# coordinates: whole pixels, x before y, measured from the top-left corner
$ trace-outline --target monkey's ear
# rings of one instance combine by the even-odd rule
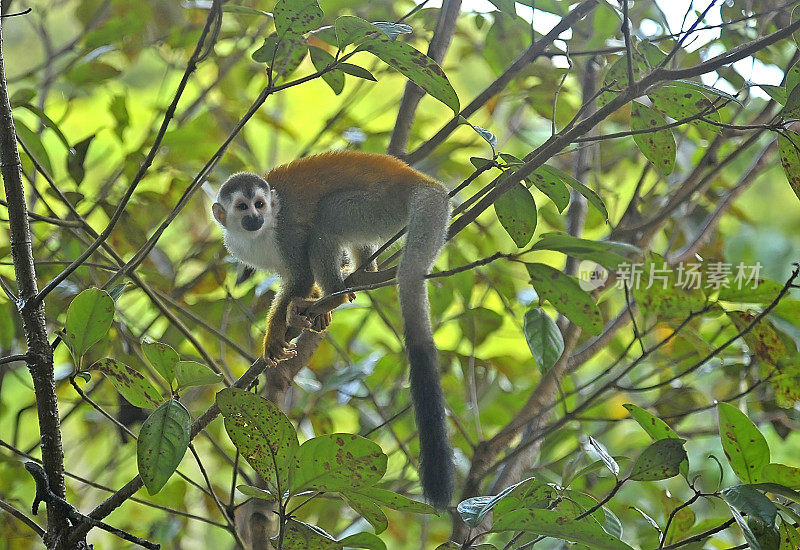
[[[269,194],[270,200],[270,205],[273,216],[279,211],[280,207],[280,201],[275,190],[271,189]]]
[[[216,202],[212,204],[212,211],[214,219],[223,227],[226,227],[226,214],[225,210],[220,203]]]

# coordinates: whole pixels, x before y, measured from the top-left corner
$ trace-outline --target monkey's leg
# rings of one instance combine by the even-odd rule
[[[373,244],[363,244],[365,245],[354,246],[351,251],[351,252],[355,259],[356,263],[356,268],[363,268],[363,270],[373,272],[378,270],[376,260],[370,260],[370,258],[377,249],[377,246]]]
[[[354,276],[354,279],[363,273],[368,272],[377,272],[378,269],[376,260],[370,258],[377,249],[377,245],[371,244],[353,245],[350,252],[355,262],[354,271],[361,270],[358,274]],[[349,292],[347,298],[351,301],[355,300],[356,296],[355,292]]]
[[[342,246],[339,240],[333,236],[317,233],[310,236],[309,245],[309,256],[311,269],[315,279],[325,295],[330,294],[344,290],[343,277],[341,269]],[[311,312],[306,309],[313,330],[324,331],[330,323],[331,319],[330,311],[349,300],[347,294],[326,300],[324,310]]]

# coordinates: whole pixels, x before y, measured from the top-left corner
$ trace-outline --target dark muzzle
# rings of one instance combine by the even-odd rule
[[[249,231],[255,231],[261,228],[263,224],[263,216],[259,214],[257,215],[247,215],[242,218],[242,224],[243,228]]]

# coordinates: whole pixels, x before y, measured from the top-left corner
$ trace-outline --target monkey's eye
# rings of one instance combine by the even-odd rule
[[[248,209],[248,205],[246,203],[242,202],[241,202],[236,205],[236,207],[237,209],[243,211]]]
[[[255,206],[258,210],[259,209],[263,208],[265,204],[264,201],[263,201],[259,199],[255,202]]]

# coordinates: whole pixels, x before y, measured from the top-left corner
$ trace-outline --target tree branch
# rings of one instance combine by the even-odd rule
[[[409,80],[406,84],[404,92],[398,111],[396,120],[387,149],[388,154],[401,157],[406,148],[417,107],[425,92],[413,82]],[[426,55],[441,65],[454,33],[461,5],[461,0],[443,0],[436,26]]]
[[[21,164],[5,75],[5,64],[2,52],[2,28],[4,24],[0,17],[0,171],[2,175],[8,207],[10,242],[18,291],[17,309],[21,315],[28,349],[25,353],[33,382],[41,438],[44,467],[56,495],[63,498],[65,494],[63,456],[57,399],[55,391],[53,353],[49,343],[43,303],[36,300],[38,291],[32,245],[32,241],[21,171]],[[47,528],[44,538],[45,543],[49,548],[54,546],[59,534],[67,525],[67,517],[57,513],[48,513]]]

